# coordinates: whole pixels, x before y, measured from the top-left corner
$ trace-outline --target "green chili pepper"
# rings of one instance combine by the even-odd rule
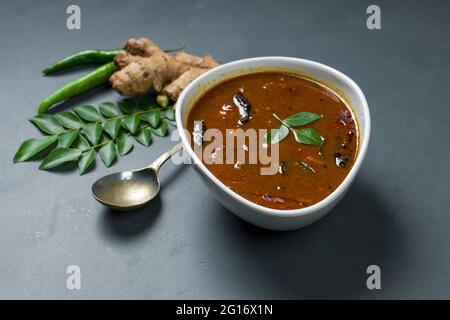
[[[57,62],[43,71],[44,75],[49,75],[61,70],[63,70],[75,66],[86,64],[99,64],[106,63],[112,61],[117,54],[122,50],[120,49],[116,49],[112,50],[87,50],[76,53],[69,56]],[[181,50],[187,45],[183,42],[180,48],[166,50],[164,51],[168,53]]]
[[[61,101],[74,96],[78,95],[91,89],[108,81],[109,77],[118,70],[118,69],[113,62],[109,62],[97,68],[97,69],[92,72],[76,80],[71,82],[54,92],[41,102],[38,110],[38,114],[46,113],[44,112],[53,105]]]
[[[49,75],[61,70],[80,65],[85,64],[99,64],[109,62],[113,60],[120,50],[116,49],[117,50],[87,50],[76,53],[57,62],[43,71],[44,75]]]

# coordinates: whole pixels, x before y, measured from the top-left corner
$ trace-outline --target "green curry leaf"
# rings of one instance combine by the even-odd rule
[[[323,141],[323,140],[319,132],[312,128],[300,128],[302,129],[295,130],[295,135],[294,135],[297,142],[304,144],[311,145],[321,145]]]
[[[69,129],[79,128],[83,126],[83,122],[82,121],[75,113],[71,112],[62,112],[55,115],[56,119],[66,128]]]
[[[100,112],[104,117],[109,118],[119,116],[119,113],[114,103],[110,102],[104,102],[100,104],[99,108]]]
[[[116,141],[119,154],[122,156],[126,155],[128,153],[132,150],[133,146],[133,144],[131,140],[128,136],[127,134],[123,134],[119,136]]]
[[[125,114],[132,114],[136,112],[137,110],[136,105],[136,101],[132,99],[124,99],[120,101],[119,100],[118,105],[120,110]]]
[[[141,117],[142,120],[148,122],[153,128],[157,128],[160,122],[160,110],[158,109],[144,113]]]
[[[79,117],[88,122],[93,122],[102,121],[103,119],[100,115],[96,108],[90,105],[82,105],[74,108],[74,110],[77,114]]]
[[[103,125],[103,130],[113,139],[115,139],[117,137],[121,127],[121,120],[117,118],[113,119],[110,119],[104,122]]]
[[[155,129],[153,128],[151,129],[154,134],[158,136],[163,137],[167,135],[168,131],[168,125],[167,121],[163,120],[159,126]]]
[[[95,152],[92,148],[90,151],[84,152],[78,161],[79,174],[81,175],[85,173],[93,164],[95,161]]]
[[[106,144],[102,147],[99,149],[100,156],[106,167],[112,166],[111,165],[116,158],[117,154],[116,145],[111,141]]]
[[[79,134],[73,145],[74,148],[78,149],[83,151],[90,148],[91,146],[88,141],[83,135]]]
[[[38,169],[47,170],[59,166],[68,162],[77,161],[81,155],[81,151],[77,149],[67,148],[57,148],[52,150],[44,160]]]
[[[102,131],[102,126],[98,123],[93,123],[85,126],[82,130],[83,135],[87,138],[92,145],[96,145],[99,141],[101,137]]]
[[[46,114],[42,114],[34,117],[29,120],[34,124],[41,130],[45,133],[53,135],[54,134],[59,134],[65,131],[63,126],[60,123],[55,116],[50,115]]]
[[[138,115],[134,114],[123,119],[122,122],[123,127],[129,131],[133,134],[136,132],[139,126],[140,119],[139,119]]]
[[[312,128],[305,128],[295,129],[291,127],[296,126],[300,126],[308,124],[317,120],[321,118],[320,115],[314,113],[308,112],[301,112],[290,116],[282,121],[276,114],[272,114],[277,120],[281,122],[281,125],[279,129],[275,129],[275,134],[272,128],[272,133],[267,136],[271,139],[267,139],[274,143],[278,143],[288,135],[290,130],[294,135],[295,139],[298,143],[310,145],[321,145],[324,140],[321,136],[319,132]]]
[[[145,127],[145,128],[140,129],[134,137],[138,142],[147,147],[151,144],[152,138],[152,133],[150,128],[149,127]]]
[[[146,96],[142,98],[141,99],[139,103],[141,109],[143,110],[147,110],[159,108],[158,104],[156,103],[155,98],[154,96]]]
[[[292,115],[282,121],[286,124],[286,125],[294,127],[299,126],[303,126],[311,123],[317,120],[321,119],[321,116],[315,113],[309,112],[301,112]]]
[[[58,139],[58,135],[52,135],[42,138],[33,138],[25,141],[19,148],[14,157],[14,163],[22,162],[30,159],[41,152],[48,148],[55,143]]]
[[[59,147],[63,147],[70,148],[78,136],[79,134],[79,129],[75,129],[77,130],[72,130],[66,133],[59,136]]]
[[[271,144],[276,144],[278,143],[287,137],[289,133],[289,129],[285,125],[281,125],[279,128],[271,129],[268,133],[265,140],[270,141]]]
[[[173,107],[171,106],[169,107],[167,107],[164,111],[164,115],[167,119],[171,121],[175,121],[175,111]]]

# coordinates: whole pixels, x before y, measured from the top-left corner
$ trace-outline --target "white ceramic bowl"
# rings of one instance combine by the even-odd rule
[[[272,230],[289,230],[304,227],[318,220],[331,210],[342,198],[352,183],[364,159],[368,145],[370,133],[370,117],[368,105],[363,93],[357,84],[346,75],[330,67],[323,64],[303,59],[284,57],[257,57],[231,62],[212,69],[194,80],[183,92],[178,100],[176,108],[176,118],[178,130],[183,144],[184,150],[188,152],[193,161],[195,170],[201,175],[207,188],[211,190],[216,199],[237,216],[255,225]],[[280,210],[264,207],[248,200],[229,189],[209,171],[197,156],[191,147],[189,139],[185,133],[187,117],[189,111],[195,101],[210,88],[227,79],[240,75],[260,71],[285,71],[310,77],[331,87],[338,91],[351,106],[356,117],[359,126],[360,142],[357,158],[351,170],[342,183],[330,195],[314,205],[304,208],[293,210]]]

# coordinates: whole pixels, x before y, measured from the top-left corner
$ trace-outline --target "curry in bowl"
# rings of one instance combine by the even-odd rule
[[[214,86],[197,99],[190,110],[187,119],[187,128],[192,134],[191,145],[193,149],[200,147],[206,149],[213,144],[212,157],[200,158],[209,171],[230,189],[252,202],[269,208],[285,210],[304,208],[323,200],[338,187],[352,168],[358,152],[359,138],[358,125],[350,106],[338,92],[319,82],[304,76],[282,72],[254,72],[229,79]],[[250,159],[254,144],[266,150],[270,154],[277,150],[276,170],[270,174],[261,174],[262,168],[268,165]],[[266,132],[265,136],[257,135],[245,135],[244,139],[216,141],[212,139],[206,139],[206,133],[210,128],[226,137],[233,131],[250,129]],[[244,153],[243,162],[236,155]]]

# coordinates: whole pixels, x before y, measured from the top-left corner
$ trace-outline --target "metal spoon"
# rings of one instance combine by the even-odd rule
[[[182,144],[180,142],[169,151],[163,154],[147,167],[141,169],[128,171],[119,172],[107,175],[101,178],[94,183],[92,187],[92,194],[95,199],[104,205],[116,210],[132,210],[143,206],[151,201],[159,192],[160,188],[159,169],[170,157],[182,148]]]

